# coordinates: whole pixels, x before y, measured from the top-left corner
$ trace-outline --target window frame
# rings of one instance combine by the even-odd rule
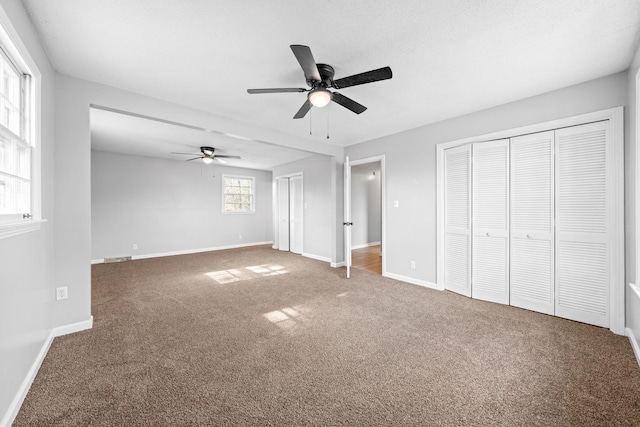
[[[221,212],[224,214],[255,214],[256,210],[256,185],[255,187],[256,180],[254,176],[235,175],[229,174],[222,174],[221,193]],[[251,210],[227,210],[226,207],[227,203],[226,198],[226,190],[227,188],[226,181],[228,179],[251,180]]]
[[[3,8],[0,8],[0,47],[11,65],[17,70],[20,75],[27,75],[22,96],[22,101],[25,106],[23,115],[25,121],[22,125],[21,131],[31,150],[29,183],[30,181],[30,211],[24,214],[6,214],[0,215],[0,239],[6,238],[33,231],[37,231],[46,220],[42,218],[42,205],[41,148],[41,131],[42,75]]]

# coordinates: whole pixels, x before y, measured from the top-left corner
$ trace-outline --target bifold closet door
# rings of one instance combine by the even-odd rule
[[[533,134],[511,138],[511,227],[510,240],[511,244],[510,305],[554,315],[554,131]]]
[[[445,151],[444,156],[444,187],[445,191],[444,204],[444,275],[445,289],[467,296],[471,296],[471,152],[471,144],[459,147],[452,148]]]
[[[472,237],[472,290],[471,294],[473,298],[505,304],[509,304],[509,139],[473,144],[472,179],[472,212],[473,216]]]
[[[556,130],[556,224],[557,242],[555,315],[604,327],[609,327],[609,268],[608,231],[608,216],[614,213],[608,212],[607,195],[607,122],[598,122],[584,125]]]
[[[303,247],[303,180],[302,176],[298,175],[296,176],[292,176],[289,180],[289,203],[290,211],[289,215],[290,227],[290,252],[302,255]]]
[[[278,181],[278,248],[282,251],[289,251],[290,247],[290,236],[289,215],[290,211],[289,204],[289,178],[280,178]]]

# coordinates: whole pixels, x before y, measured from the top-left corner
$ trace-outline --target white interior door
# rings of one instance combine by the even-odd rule
[[[510,284],[510,305],[554,315],[554,131],[549,131],[517,137],[511,139],[511,261]]]
[[[598,122],[556,130],[556,223],[557,239],[555,315],[604,327],[609,327],[609,279],[608,216],[613,214],[608,212],[607,195],[607,122]]]
[[[290,212],[289,203],[289,178],[279,178],[278,181],[278,249],[282,251],[290,251],[290,234],[289,216]]]
[[[444,288],[471,297],[471,161],[472,145],[464,145],[464,146],[447,149],[444,154],[444,239]]]
[[[352,224],[351,219],[351,168],[348,155],[344,163],[344,223],[343,221],[344,229],[344,252],[345,264],[347,271],[347,278],[350,278],[350,273],[352,260],[351,245],[351,228]]]
[[[472,202],[473,222],[472,253],[472,298],[480,299],[505,304],[509,304],[509,139],[473,144],[472,180],[473,190]]]
[[[303,250],[303,180],[301,175],[297,175],[289,178],[289,204],[290,210],[289,214],[290,234],[290,251],[298,254],[302,254]]]

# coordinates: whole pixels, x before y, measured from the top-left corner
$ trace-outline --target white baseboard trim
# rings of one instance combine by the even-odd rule
[[[242,244],[224,246],[196,249],[177,251],[150,254],[138,255],[132,255],[132,260],[144,259],[161,257],[181,255],[198,253],[231,249],[246,247],[266,245],[273,244],[273,241],[266,241],[264,242],[257,242]]]
[[[48,352],[55,337],[56,337],[84,330],[89,329],[93,326],[93,317],[91,316],[88,320],[58,327],[53,328],[43,343],[36,357],[19,388],[7,411],[0,422],[0,427],[9,427],[15,419],[42,364]]]
[[[93,328],[93,316],[89,316],[91,317],[87,320],[57,327],[53,328],[52,333],[52,337],[57,337],[89,329]]]
[[[345,262],[343,261],[339,262],[331,262],[331,267],[336,268],[340,268],[345,266]]]
[[[637,361],[640,367],[640,344],[635,336],[631,328],[626,328],[624,333],[628,336],[633,350]]]
[[[382,243],[379,241],[376,242],[366,243],[364,244],[350,246],[352,250],[379,245]]]
[[[96,264],[100,264],[105,262],[105,260],[106,259],[103,258],[99,259],[91,260],[91,264],[93,265]]]
[[[386,277],[405,282],[412,284],[421,286],[432,289],[438,290],[437,284],[430,282],[417,279],[392,273],[387,272],[382,275]]]
[[[306,253],[302,253],[302,256],[313,259],[325,262],[331,263],[331,259],[330,258],[312,254]]]

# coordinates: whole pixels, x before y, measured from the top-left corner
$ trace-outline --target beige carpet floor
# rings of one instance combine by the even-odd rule
[[[56,338],[16,419],[14,426],[271,425],[276,426],[327,425],[512,426],[640,426],[640,371],[627,338],[604,329],[511,307],[469,299],[449,292],[430,290],[358,270],[346,281],[344,269],[334,269],[318,261],[264,247],[257,247],[92,266],[94,329]]]

